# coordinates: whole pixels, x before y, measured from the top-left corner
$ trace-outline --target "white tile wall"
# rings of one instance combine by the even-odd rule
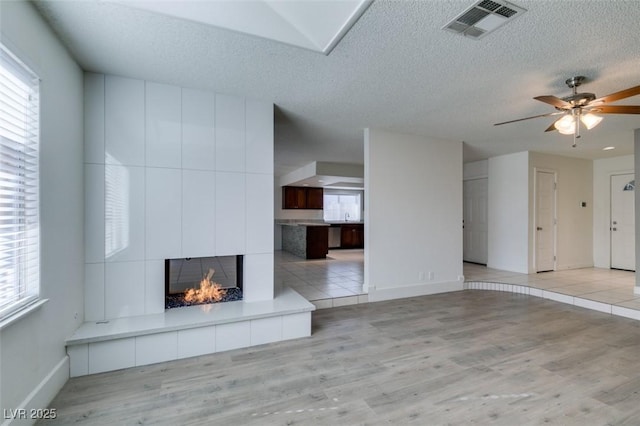
[[[88,348],[89,360],[89,374],[93,374],[108,371],[131,367],[135,366],[135,338],[127,338],[102,342],[90,343]]]
[[[243,260],[245,273],[243,279],[243,292],[244,300],[250,302],[273,299],[274,293],[274,260],[273,253],[264,253],[262,254],[249,254],[245,255]]]
[[[279,317],[266,318],[251,320],[251,335],[250,342],[252,346],[280,341],[282,340],[282,330],[283,328],[282,317],[278,316]]]
[[[250,321],[243,321],[234,323],[224,324],[216,326],[216,334],[215,347],[218,352],[223,351],[236,349],[251,346],[251,331]]]
[[[216,172],[215,209],[216,227],[215,225],[216,245],[216,255],[225,255],[240,254],[245,252],[245,236],[246,228],[245,224],[246,212],[245,173],[240,173]],[[271,230],[273,230],[273,221],[271,221]]]
[[[145,127],[146,167],[160,167],[179,168],[183,165],[181,159],[182,149],[182,120],[181,89],[175,86],[146,82]]]
[[[178,169],[156,168],[146,167],[146,218],[145,222],[146,228],[146,260],[152,260],[179,258],[182,252],[182,171]]]
[[[273,297],[273,266],[265,266],[273,253],[273,105],[267,102],[247,100],[237,97],[113,76],[87,73],[85,78],[86,250],[87,273],[85,317],[92,320],[160,312],[164,309],[164,268],[161,262],[166,258],[192,257],[248,253],[264,255],[248,259],[257,269],[248,276],[267,274],[271,279],[257,281],[244,292],[249,299],[261,300]],[[89,279],[102,266],[104,282]]]
[[[216,212],[215,208],[216,198],[215,171],[182,170],[182,257],[202,257],[211,256],[216,253]]]
[[[69,357],[70,365],[70,377],[77,377],[89,374],[89,365],[88,344],[82,344],[80,345],[75,345],[67,347],[67,353]]]
[[[107,319],[141,315],[145,313],[145,262],[141,261],[135,262],[111,262],[105,264],[105,316]]]
[[[105,78],[103,74],[86,73],[84,77],[84,120],[85,124],[84,129],[84,138],[85,142],[84,159],[85,163],[104,164],[105,158],[105,99]]]
[[[105,79],[105,151],[120,164],[126,165],[145,166],[145,81],[131,79],[108,75]]]
[[[273,222],[272,217],[269,213],[274,211],[274,186],[273,179],[268,175],[247,173],[246,175],[246,201],[247,205],[246,212],[246,253],[264,253],[273,251],[274,243],[274,239]]]
[[[311,326],[311,314],[309,311],[304,313],[295,314],[284,316],[282,318],[282,340],[292,339],[310,336]]]
[[[98,262],[104,262],[105,256],[105,166],[101,164],[85,164],[85,262],[93,263]]]
[[[159,260],[151,261],[145,261],[145,290],[144,302],[145,304],[144,313],[149,314],[160,313],[164,312],[165,300],[164,301],[165,280],[164,276],[165,270],[165,264],[164,260]],[[162,282],[162,286],[158,284]]]
[[[215,344],[216,340],[216,326],[208,326],[178,331],[178,358],[183,358],[208,354],[216,352],[216,348]]]
[[[182,167],[186,169],[215,170],[215,95],[211,92],[188,89],[182,89]]]
[[[178,348],[177,343],[178,341],[177,332],[173,331],[135,337],[135,366],[145,365],[177,359]]]
[[[245,172],[245,103],[244,99],[240,97],[216,94],[215,98],[216,102],[215,111],[216,157],[216,170],[222,171]]]
[[[246,100],[246,171],[250,173],[258,173],[273,174],[273,135],[274,129],[273,108],[273,104],[268,102],[253,100]]]
[[[85,314],[84,321],[96,321],[105,319],[105,263],[87,263],[85,266],[85,281],[84,304]]]
[[[128,261],[143,260],[145,255],[145,171],[143,167],[120,166],[107,164],[105,168],[105,223],[104,227],[105,237],[105,261],[109,262],[116,261]]]

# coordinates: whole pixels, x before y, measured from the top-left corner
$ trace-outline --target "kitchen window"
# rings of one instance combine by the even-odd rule
[[[39,245],[40,241],[39,202],[39,78],[10,52],[4,45],[0,44],[0,322],[20,310],[38,301],[40,285]]]
[[[352,221],[357,222],[361,221],[362,213],[362,191],[333,191],[325,188],[323,208],[324,216],[324,221],[329,222]]]

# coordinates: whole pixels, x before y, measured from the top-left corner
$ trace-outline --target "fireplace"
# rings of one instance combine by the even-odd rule
[[[229,256],[202,257],[171,259],[165,259],[165,309],[187,306],[242,300],[243,262],[243,255],[231,255]]]

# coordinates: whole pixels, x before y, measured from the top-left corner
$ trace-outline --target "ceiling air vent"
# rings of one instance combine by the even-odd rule
[[[527,10],[506,1],[481,0],[467,9],[442,28],[474,39],[480,39],[501,26],[510,21],[523,14]]]

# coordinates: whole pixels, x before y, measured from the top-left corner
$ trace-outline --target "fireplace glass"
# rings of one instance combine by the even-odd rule
[[[232,255],[230,256],[200,257],[194,258],[165,259],[165,309],[177,307],[240,300],[242,299],[242,289],[243,255]]]

